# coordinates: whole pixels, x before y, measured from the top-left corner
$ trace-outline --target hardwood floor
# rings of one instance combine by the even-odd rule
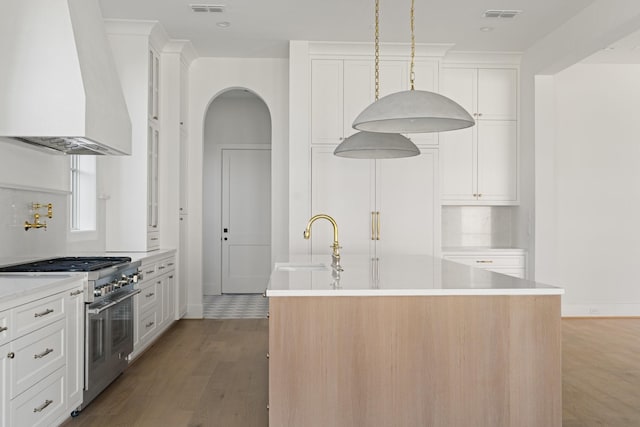
[[[240,320],[182,320],[169,330],[160,341],[139,358],[119,379],[74,419],[69,420],[64,426],[189,427],[266,427],[268,423],[267,401],[268,379],[268,362],[265,356],[268,348],[268,321],[264,319],[244,319]],[[640,427],[640,319],[563,319],[563,427]]]
[[[562,324],[563,328],[563,427],[569,427],[633,427],[640,426],[640,319],[564,319]]]
[[[151,348],[138,359],[104,392],[75,418],[68,421],[64,426],[107,426],[200,427],[211,426],[230,427],[234,426],[261,427],[268,425],[267,399],[268,383],[268,321],[264,319],[243,319],[239,320],[183,320],[178,322]]]

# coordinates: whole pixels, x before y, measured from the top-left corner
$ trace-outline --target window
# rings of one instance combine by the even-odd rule
[[[71,155],[71,195],[70,218],[71,222],[70,227],[72,232],[81,231],[96,231],[96,157],[87,155]]]

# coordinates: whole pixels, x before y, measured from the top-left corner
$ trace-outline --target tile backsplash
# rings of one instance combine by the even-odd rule
[[[512,207],[481,206],[442,206],[442,247],[512,247]]]
[[[14,189],[0,188],[0,243],[0,258],[52,256],[63,253],[66,249],[68,214],[68,194]],[[41,216],[40,222],[46,222],[47,228],[25,230],[25,221],[33,222],[35,210],[33,208],[34,203],[44,204],[53,203],[53,215],[51,219],[46,216],[47,212],[46,206],[38,210]]]

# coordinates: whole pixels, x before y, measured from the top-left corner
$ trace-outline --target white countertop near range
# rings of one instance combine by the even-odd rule
[[[332,258],[328,255],[303,255],[291,256],[288,262],[278,263],[271,274],[266,294],[270,297],[295,296],[410,296],[481,295],[560,295],[564,293],[563,289],[556,287],[475,268],[449,261],[425,255],[402,255],[379,257],[376,262],[369,255],[357,254],[343,254],[341,263],[344,271],[337,273],[330,266]],[[323,263],[327,268],[312,267]]]
[[[31,274],[21,273],[19,274],[0,274],[0,311],[4,310],[6,305],[16,305],[16,301],[24,297],[28,297],[46,289],[53,289],[59,286],[63,286],[69,283],[83,279],[85,275],[83,273],[65,274]]]

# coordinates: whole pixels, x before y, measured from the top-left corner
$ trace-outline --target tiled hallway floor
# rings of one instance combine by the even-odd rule
[[[263,297],[262,294],[226,294],[222,295],[205,295],[203,298],[203,315],[205,319],[237,319],[260,318],[266,318],[268,310],[268,298]]]

